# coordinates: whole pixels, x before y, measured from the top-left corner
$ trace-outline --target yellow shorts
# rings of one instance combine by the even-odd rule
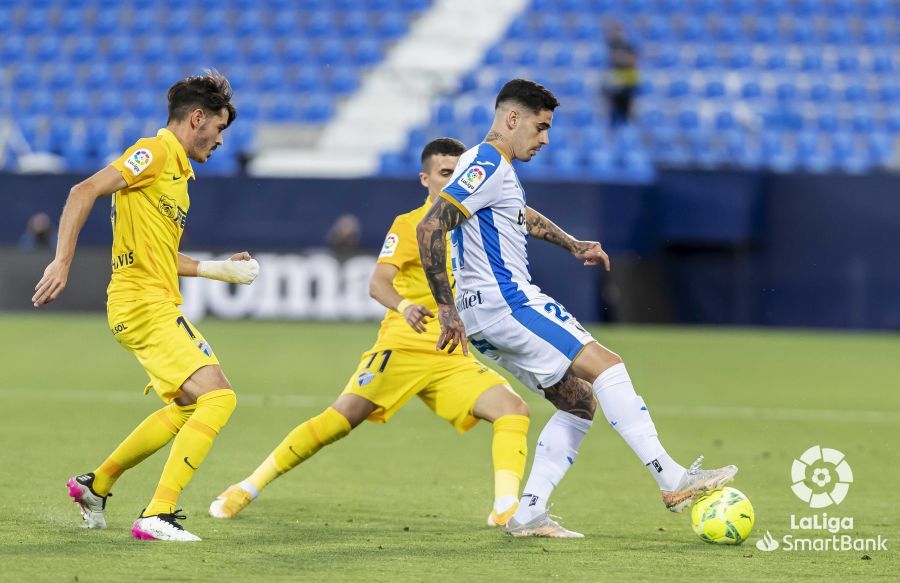
[[[384,424],[410,399],[416,394],[435,413],[449,422],[460,432],[465,432],[478,422],[472,414],[474,405],[479,396],[493,386],[509,384],[504,378],[471,356],[453,355],[402,350],[367,351],[362,356],[359,366],[350,378],[343,392],[358,395],[376,404],[376,409],[367,419]]]
[[[137,358],[149,376],[150,382],[145,390],[145,395],[153,388],[164,402],[169,403],[177,396],[183,383],[196,371],[204,366],[220,364],[218,360],[198,329],[191,324],[174,303],[168,301],[148,303],[139,301],[108,303],[107,312],[110,329],[117,341]]]

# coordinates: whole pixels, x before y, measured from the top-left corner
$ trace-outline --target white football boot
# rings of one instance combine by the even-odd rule
[[[192,542],[201,541],[200,538],[187,531],[175,521],[187,519],[185,515],[179,513],[181,509],[172,512],[145,517],[141,515],[134,523],[132,529],[132,537],[142,540],[153,540],[183,542]]]
[[[230,486],[216,498],[212,502],[209,509],[209,516],[216,518],[224,518],[228,519],[233,518],[253,501],[253,496],[247,492],[238,484],[235,484]]]
[[[71,477],[67,482],[68,494],[79,507],[84,521],[82,527],[93,529],[106,529],[106,522],[103,514],[108,496],[99,496],[93,491],[94,473],[88,473]]]
[[[515,537],[535,537],[558,538],[584,538],[583,534],[566,529],[553,519],[560,517],[551,516],[548,510],[537,516],[527,523],[519,523],[514,516],[509,518],[505,528],[506,534]]]
[[[727,483],[734,479],[738,469],[734,464],[711,470],[701,470],[700,465],[704,456],[699,456],[687,470],[678,485],[673,491],[661,491],[663,501],[669,511],[680,512],[692,504],[695,499],[710,492],[720,489]]]

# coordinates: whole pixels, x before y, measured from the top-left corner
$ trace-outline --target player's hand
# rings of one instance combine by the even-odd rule
[[[436,348],[438,350],[442,350],[449,345],[448,353],[452,353],[457,347],[461,345],[463,355],[468,355],[467,342],[467,337],[464,326],[455,307],[452,305],[439,305],[438,310],[438,318],[441,327],[441,331]]]
[[[607,254],[603,249],[600,243],[595,241],[577,241],[572,252],[576,258],[584,260],[584,265],[591,266],[603,264],[606,271],[610,271],[610,260]]]
[[[199,261],[197,268],[197,276],[232,283],[248,285],[252,283],[259,273],[259,264],[255,259],[251,258],[249,253],[245,251],[236,254],[224,261]]]
[[[407,323],[418,333],[422,333],[426,331],[425,323],[426,325],[428,322],[427,317],[434,318],[434,314],[429,309],[424,306],[416,304],[410,304],[404,311],[403,315]]]
[[[234,261],[248,261],[252,258],[250,253],[246,251],[241,252],[237,253],[230,257],[229,260]]]
[[[35,293],[32,298],[32,302],[35,308],[39,307],[55,300],[67,285],[67,281],[69,269],[69,264],[59,260],[53,260],[45,269],[44,274],[40,281],[35,285]]]

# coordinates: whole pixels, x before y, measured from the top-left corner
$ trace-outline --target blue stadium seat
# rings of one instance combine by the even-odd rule
[[[219,36],[213,40],[208,53],[208,58],[214,63],[232,63],[237,61],[239,57],[239,43],[235,37],[225,36]]]
[[[868,96],[866,88],[863,85],[854,83],[847,86],[844,92],[844,101],[855,103],[867,100]]]
[[[343,62],[344,48],[344,44],[340,38],[328,38],[320,41],[315,56],[318,63],[325,65],[334,65]]]
[[[18,27],[20,32],[26,35],[31,36],[37,35],[46,31],[48,24],[51,20],[51,14],[49,10],[32,6],[29,6],[28,10],[24,11],[24,15]]]
[[[299,110],[296,101],[295,96],[287,93],[280,93],[273,99],[268,107],[263,110],[263,118],[269,121],[278,122],[284,122],[293,120],[298,116]]]
[[[195,33],[193,25],[193,16],[190,11],[179,7],[167,12],[161,20],[162,24],[155,29],[154,32],[173,38],[181,39],[187,36],[193,36]]]
[[[707,83],[704,92],[704,97],[708,99],[716,99],[724,97],[726,95],[726,91],[724,83],[720,81],[711,81]]]
[[[93,105],[93,112],[97,115],[109,119],[116,119],[121,116],[124,111],[124,103],[120,94],[114,91],[103,91],[100,96],[92,99]]]
[[[325,122],[333,115],[334,109],[334,104],[330,99],[317,96],[313,96],[306,104],[301,113],[301,119],[307,123],[318,124]]]
[[[55,33],[63,37],[82,33],[87,29],[87,21],[85,11],[78,9],[73,9],[69,6],[62,9],[55,23]]]
[[[136,51],[133,40],[126,36],[116,36],[111,39],[107,47],[105,55],[107,60],[116,63],[124,63],[129,62],[134,58]],[[95,54],[92,58],[97,58]]]
[[[305,34],[310,37],[315,38],[320,38],[330,36],[337,30],[337,26],[334,20],[333,14],[329,11],[318,11],[310,14],[305,23]]]
[[[886,103],[896,103],[900,102],[900,85],[894,84],[885,84],[879,89],[878,95],[881,102]]]
[[[90,35],[79,35],[68,44],[68,49],[66,59],[73,63],[92,63],[96,61],[100,50],[96,39]]]
[[[345,13],[340,26],[340,32],[342,36],[349,38],[358,38],[364,35],[368,30],[370,26],[369,18],[367,12],[357,11]]]
[[[184,36],[177,39],[174,44],[174,55],[180,61],[192,62],[204,58],[204,44],[198,36]]]
[[[493,121],[493,113],[485,106],[480,104],[473,107],[470,113],[469,122],[475,126],[487,126]]]
[[[357,41],[355,48],[351,53],[350,57],[353,63],[359,66],[372,66],[379,62],[383,57],[381,43],[374,39],[368,38],[364,38]]]
[[[345,66],[337,66],[332,70],[330,78],[329,87],[332,93],[343,95],[354,91],[358,88],[359,82],[358,76],[354,68]]]
[[[891,54],[886,52],[879,52],[874,55],[872,61],[872,71],[876,73],[886,73],[894,70],[893,61]]]
[[[749,81],[744,84],[741,91],[741,97],[748,100],[752,99],[756,99],[762,96],[762,91],[761,87],[759,83],[755,81]]]
[[[13,29],[13,21],[11,13],[9,10],[0,9],[0,35],[7,36]]]
[[[48,87],[55,92],[71,90],[75,85],[75,75],[72,67],[66,65],[54,67],[48,80]]]
[[[303,93],[310,93],[322,90],[323,81],[317,68],[313,66],[304,66],[297,69],[291,80],[291,86],[293,90]]]
[[[84,91],[79,90],[68,93],[66,96],[64,111],[69,117],[84,117],[88,114],[89,108],[89,101],[88,96]]]
[[[45,91],[37,91],[32,96],[28,105],[27,110],[30,115],[43,116],[51,117],[55,112],[56,106],[55,101],[52,95]],[[51,124],[54,125],[68,125],[66,124]]]
[[[54,36],[47,36],[38,42],[33,56],[36,63],[40,65],[57,62],[62,51],[62,46],[60,40]]]
[[[198,23],[197,28],[202,35],[209,35],[212,39],[222,34],[223,31],[230,30],[228,15],[226,11],[220,8],[217,8],[204,12],[203,17]]]
[[[798,93],[796,85],[792,82],[784,82],[777,85],[776,90],[776,98],[782,102],[791,102],[795,100]]]
[[[873,116],[868,113],[859,113],[854,115],[851,121],[851,126],[854,132],[866,134],[871,133],[875,128],[875,122]]]
[[[810,101],[822,103],[830,101],[832,98],[832,90],[830,85],[825,83],[816,83],[810,86],[808,96]]]
[[[3,43],[2,50],[0,50],[0,62],[9,63],[20,62],[24,57],[27,51],[27,45],[25,39],[18,35],[9,35],[4,38]]]
[[[732,130],[736,125],[733,114],[729,111],[719,111],[715,117],[715,128],[718,130]]]
[[[266,36],[266,32],[261,11],[257,9],[250,9],[248,10],[241,10],[240,15],[234,29],[238,36],[243,38],[252,37]]]
[[[293,10],[282,10],[274,13],[271,17],[268,30],[273,36],[278,38],[290,36],[290,40],[301,40],[301,37],[297,36],[296,32],[299,26],[297,13]]]
[[[115,34],[118,30],[122,23],[123,15],[113,10],[98,10],[95,14],[92,29],[93,34],[98,37],[103,37]]]
[[[678,78],[671,82],[666,93],[669,98],[679,98],[687,96],[690,92],[690,86],[686,80]]]
[[[40,78],[38,75],[36,68],[27,64],[22,64],[17,69],[13,81],[13,87],[18,91],[28,91],[37,89],[40,84]]]
[[[278,65],[270,64],[262,68],[259,72],[255,83],[255,87],[258,91],[265,92],[273,92],[278,90],[282,85],[285,79],[285,72],[283,68]]]
[[[309,42],[305,39],[299,36],[295,36],[287,40],[285,44],[281,59],[285,64],[290,65],[304,64],[312,62],[312,49]]]
[[[170,57],[171,46],[166,38],[161,36],[146,36],[141,44],[140,55],[145,66],[159,63]]]
[[[244,53],[248,62],[257,66],[269,63],[275,60],[275,46],[272,40],[266,37],[255,37],[250,42]]]
[[[836,63],[838,71],[845,73],[856,72],[860,67],[858,58],[855,54],[849,53],[840,54]]]
[[[826,112],[819,115],[816,122],[816,127],[822,132],[832,133],[837,131],[840,125],[838,117],[832,113]]]
[[[261,95],[245,92],[235,96],[234,101],[241,122],[248,123],[253,123],[260,119],[261,113],[261,109],[260,105],[261,99]]]

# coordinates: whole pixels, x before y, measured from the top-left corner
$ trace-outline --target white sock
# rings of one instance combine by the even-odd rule
[[[622,437],[648,469],[656,480],[661,490],[674,490],[686,470],[669,457],[659,440],[657,431],[643,400],[635,391],[624,364],[620,363],[611,367],[598,376],[592,385],[599,404],[608,422]]]
[[[258,489],[252,483],[247,480],[242,480],[239,485],[244,491],[251,495],[251,498],[254,499],[258,497],[259,493]]]
[[[524,489],[522,498],[515,516],[516,520],[521,523],[527,522],[546,510],[547,502],[552,492],[562,479],[575,460],[583,437],[590,428],[592,422],[563,411],[557,411],[551,418],[543,429],[539,437],[530,474]]]

